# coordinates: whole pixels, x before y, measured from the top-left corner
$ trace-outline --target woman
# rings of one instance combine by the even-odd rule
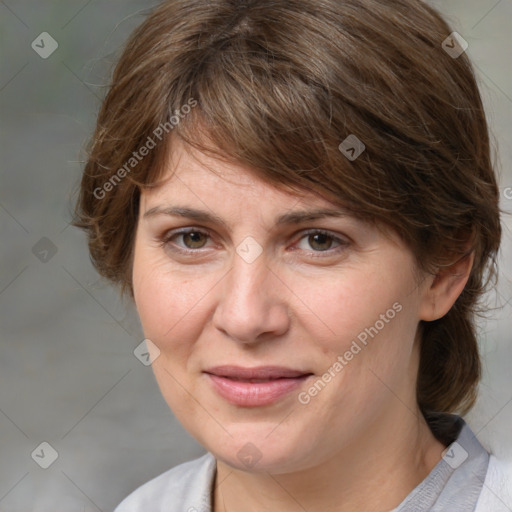
[[[509,511],[498,461],[487,453],[460,417],[472,407],[481,370],[473,319],[478,301],[493,273],[501,235],[497,186],[489,154],[487,122],[464,43],[432,8],[416,0],[291,0],[230,1],[170,0],[158,7],[131,37],[115,70],[112,85],[102,107],[83,177],[76,224],[87,230],[91,255],[99,271],[133,297],[142,323],[153,369],[164,398],[185,428],[209,451],[204,457],[176,467],[142,486],[121,503],[116,511],[247,512],[270,510],[389,511]]]

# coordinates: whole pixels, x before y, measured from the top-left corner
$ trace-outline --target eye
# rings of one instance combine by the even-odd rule
[[[205,233],[197,231],[191,231],[177,235],[182,237],[182,240],[186,247],[192,249],[198,249],[204,247],[207,241],[207,237],[208,237]]]
[[[171,231],[163,234],[159,240],[161,245],[166,249],[177,253],[192,254],[194,253],[199,254],[201,249],[205,249],[209,247],[208,242],[212,239],[209,233],[196,228],[189,228],[176,231]],[[327,231],[315,229],[304,233],[296,244],[295,248],[318,256],[323,253],[328,256],[341,251],[350,244],[348,241]]]
[[[210,237],[208,233],[197,229],[191,228],[192,229],[169,232],[162,237],[161,242],[163,246],[179,251],[181,250],[186,252],[204,248],[206,245]]]
[[[302,250],[311,251],[313,248],[313,252],[325,252],[333,250],[336,251],[343,249],[348,243],[348,242],[326,231],[318,230],[313,230],[304,234],[298,242],[297,247]]]

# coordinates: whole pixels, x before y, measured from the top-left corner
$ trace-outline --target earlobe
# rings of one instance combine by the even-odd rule
[[[472,252],[463,256],[454,263],[449,266],[440,268],[435,276],[431,281],[430,286],[424,291],[423,302],[420,309],[420,319],[426,321],[432,321],[443,317],[451,308],[463,290],[468,280],[474,261],[474,253]]]

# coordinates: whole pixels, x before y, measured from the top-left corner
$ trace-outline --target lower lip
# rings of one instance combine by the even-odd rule
[[[286,378],[273,380],[265,382],[247,382],[239,381],[211,374],[207,374],[214,388],[218,394],[232,404],[245,407],[254,407],[267,405],[271,404],[300,387],[309,376],[307,375],[295,378]]]

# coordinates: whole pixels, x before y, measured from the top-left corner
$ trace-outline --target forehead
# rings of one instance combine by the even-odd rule
[[[300,205],[340,209],[341,205],[329,200],[316,191],[293,189],[284,185],[266,181],[249,167],[200,152],[177,139],[173,142],[170,154],[157,185],[142,191],[142,197],[147,209],[163,201],[177,199],[201,203],[206,207],[210,205],[225,206],[236,202],[246,204],[257,200],[260,205],[273,205],[282,207]]]
[[[385,225],[359,215],[352,209],[346,207],[341,200],[336,201],[315,190],[294,190],[281,184],[267,182],[246,166],[208,155],[180,142],[175,144],[157,185],[142,192],[139,219],[142,223],[154,219],[182,218],[209,225],[222,226],[229,232],[249,229],[261,235],[271,231],[308,225],[321,220],[326,226],[350,228],[366,240],[374,243],[383,236],[401,247],[402,243],[397,234]]]

